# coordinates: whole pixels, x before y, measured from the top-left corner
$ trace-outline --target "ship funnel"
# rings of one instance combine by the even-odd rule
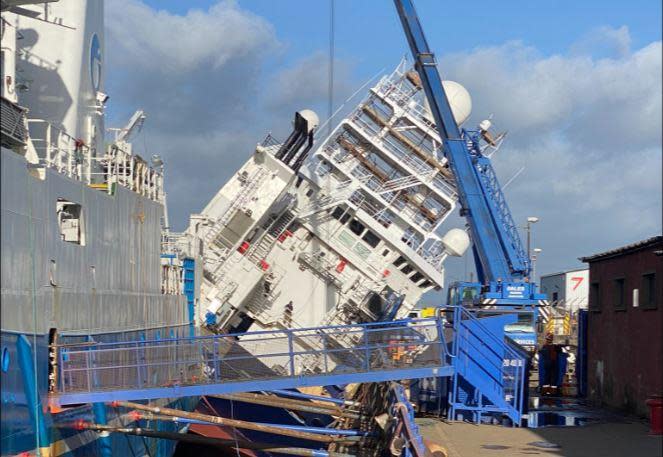
[[[297,172],[313,146],[313,135],[319,124],[319,119],[316,113],[311,110],[305,109],[295,113],[294,129],[286,141],[281,146],[275,157]]]
[[[313,111],[308,109],[305,109],[298,112],[298,114],[306,120],[308,125],[308,129],[307,133],[311,132],[319,126],[319,118],[317,114]]]

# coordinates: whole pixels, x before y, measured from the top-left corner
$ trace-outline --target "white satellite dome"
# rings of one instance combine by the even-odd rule
[[[469,118],[472,108],[472,101],[469,92],[460,84],[454,81],[446,80],[442,82],[442,83],[456,123],[460,126]],[[428,102],[427,98],[424,98],[425,107],[431,119],[433,119]]]
[[[470,239],[466,231],[458,228],[455,228],[448,231],[441,240],[446,250],[450,255],[458,257],[462,256],[470,246]]]
[[[308,134],[313,130],[319,126],[319,118],[317,114],[313,111],[309,109],[299,110],[298,112],[303,118],[307,120],[308,126]]]

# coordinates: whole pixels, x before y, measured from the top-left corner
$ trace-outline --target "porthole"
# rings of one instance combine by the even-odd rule
[[[2,358],[1,362],[2,366],[2,371],[6,373],[8,371],[10,364],[10,356],[9,351],[7,347],[4,347],[2,351]]]

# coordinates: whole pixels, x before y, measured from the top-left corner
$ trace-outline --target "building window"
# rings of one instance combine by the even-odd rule
[[[362,238],[363,242],[364,241],[370,246],[373,248],[377,247],[380,241],[380,238],[371,231],[369,230],[368,229]]]
[[[626,310],[625,287],[625,278],[620,278],[613,281],[613,305],[616,310]]]
[[[83,211],[81,205],[59,198],[56,204],[56,211],[57,221],[61,239],[66,242],[81,245],[85,245],[85,234],[83,220]]]
[[[657,309],[656,296],[656,280],[655,273],[649,273],[642,275],[642,284],[640,292],[640,306],[644,309]]]
[[[592,311],[601,311],[600,296],[600,284],[597,282],[595,282],[590,285],[589,308]]]

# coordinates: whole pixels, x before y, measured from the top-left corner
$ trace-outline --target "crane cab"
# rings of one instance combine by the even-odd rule
[[[527,282],[506,283],[498,282],[487,285],[470,282],[456,282],[449,285],[448,300],[448,306],[462,306],[477,312],[478,317],[493,317],[499,315],[504,315],[503,333],[531,353],[536,349],[537,340],[536,335],[537,307],[545,304],[545,295],[537,293],[535,285]]]

